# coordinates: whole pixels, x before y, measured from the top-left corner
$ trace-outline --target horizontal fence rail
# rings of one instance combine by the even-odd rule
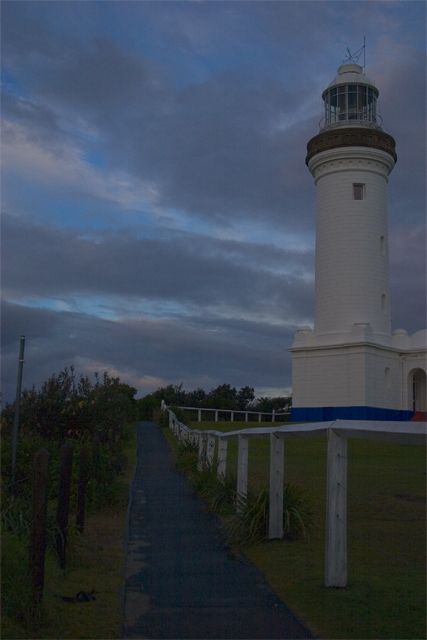
[[[198,411],[198,422],[201,422],[202,418],[202,412],[210,412],[216,414],[214,419],[217,423],[219,414],[230,414],[232,423],[234,420],[234,416],[237,414],[241,415],[244,414],[245,418],[245,422],[248,422],[248,415],[254,415],[258,416],[258,421],[262,422],[262,416],[270,418],[273,423],[280,416],[290,416],[290,412],[277,412],[273,409],[271,413],[267,411],[263,412],[244,410],[239,410],[219,409],[204,407],[176,407],[188,411]]]
[[[228,441],[234,439],[238,440],[237,492],[243,496],[247,494],[248,472],[248,445],[251,438],[270,438],[270,488],[269,539],[283,538],[283,493],[285,437],[311,437],[326,436],[328,440],[327,453],[327,494],[326,517],[325,562],[325,587],[346,587],[347,580],[347,437],[405,444],[426,445],[427,422],[366,421],[346,420],[300,424],[279,425],[272,427],[255,427],[225,433],[214,430],[202,431],[190,428],[178,420],[175,414],[162,402],[161,408],[169,412],[169,426],[177,439],[182,442],[189,441],[198,446],[198,470],[213,466],[215,449],[217,446],[217,475],[225,475],[226,471]]]

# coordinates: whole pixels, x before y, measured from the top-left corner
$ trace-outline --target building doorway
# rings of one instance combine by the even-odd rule
[[[409,404],[409,409],[415,412],[426,412],[426,396],[427,392],[426,381],[426,372],[422,369],[418,368],[413,370],[409,374],[408,386]]]

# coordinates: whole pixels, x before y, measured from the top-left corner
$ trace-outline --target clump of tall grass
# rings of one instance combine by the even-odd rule
[[[225,516],[230,514],[234,511],[236,503],[236,476],[232,474],[218,476],[214,468],[205,467],[201,470],[189,477],[189,482],[194,488],[197,495],[206,503],[208,510],[213,512],[220,516]]]
[[[236,509],[234,513],[225,519],[224,526],[229,544],[236,546],[244,546],[256,544],[268,540],[269,512],[269,486],[260,487],[249,483],[246,496],[238,494],[236,502]],[[288,483],[284,485],[283,504],[283,538],[289,539],[304,538],[308,539],[311,532],[315,526],[315,521],[309,501],[301,487],[292,483]]]
[[[198,452],[197,446],[188,440],[183,440],[185,441],[175,443],[173,454],[173,458],[175,465],[180,472],[188,476],[192,476],[197,474]]]

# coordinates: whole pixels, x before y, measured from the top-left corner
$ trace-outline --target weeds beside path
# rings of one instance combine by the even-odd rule
[[[72,542],[72,553],[65,571],[60,570],[52,556],[47,558],[44,595],[41,615],[37,625],[30,630],[24,621],[20,624],[4,615],[2,619],[2,636],[3,640],[19,638],[35,638],[101,639],[105,640],[120,638],[122,621],[120,589],[123,585],[123,572],[125,557],[126,514],[129,496],[129,487],[133,477],[136,458],[136,426],[132,431],[132,435],[124,450],[127,460],[125,473],[120,478],[121,488],[119,498],[115,504],[87,516],[84,535],[80,536],[74,535]],[[62,596],[73,597],[81,591],[88,593],[92,592],[96,599],[82,602],[65,602]]]

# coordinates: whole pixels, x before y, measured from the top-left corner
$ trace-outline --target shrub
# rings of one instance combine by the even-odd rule
[[[157,424],[160,428],[168,428],[169,426],[169,413],[166,411],[159,408],[153,412],[153,419]]]

